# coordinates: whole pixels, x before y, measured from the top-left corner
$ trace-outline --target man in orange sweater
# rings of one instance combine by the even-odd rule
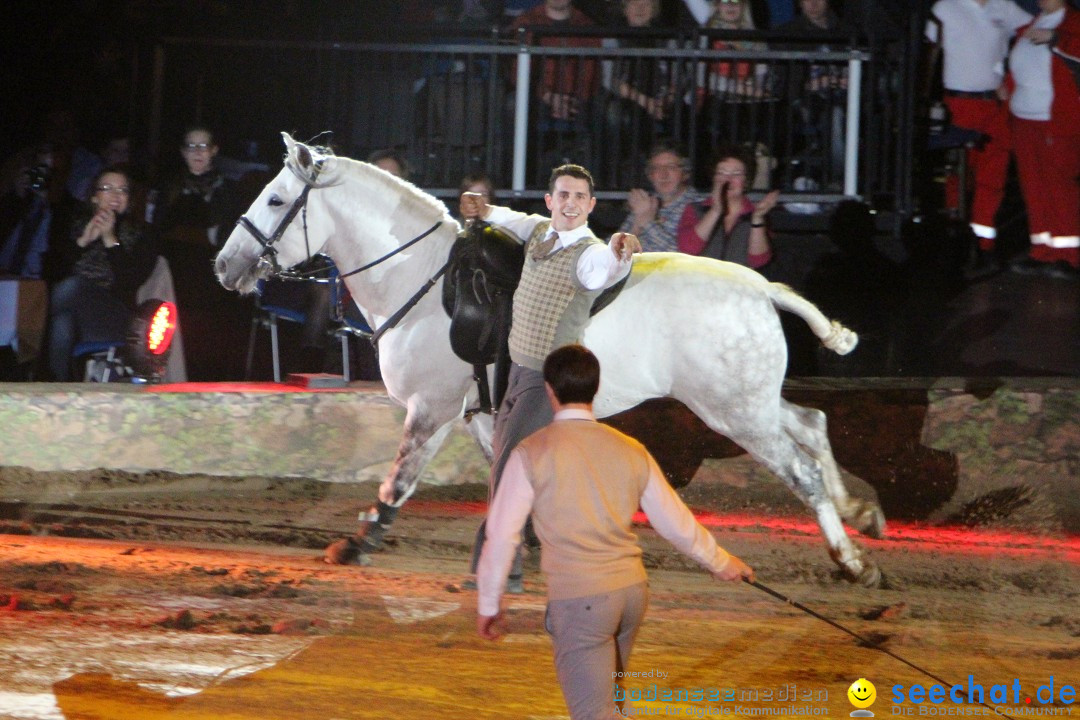
[[[648,601],[647,578],[636,537],[631,528],[633,514],[641,507],[658,533],[721,580],[753,579],[753,569],[718,546],[710,533],[700,525],[666,481],[654,460],[640,443],[594,420],[591,404],[599,386],[600,370],[596,357],[581,345],[566,345],[549,354],[543,365],[544,384],[555,413],[553,423],[524,439],[511,454],[488,513],[486,543],[478,567],[478,633],[492,641],[500,636],[500,600],[523,526],[530,513],[542,547],[541,566],[548,584],[547,631],[552,635],[557,676],[573,720],[595,720],[617,716],[612,681],[617,671],[624,671]]]

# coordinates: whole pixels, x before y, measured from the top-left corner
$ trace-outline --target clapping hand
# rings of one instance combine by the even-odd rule
[[[655,218],[659,209],[659,199],[642,189],[633,189],[628,192],[627,204],[634,217],[635,225],[642,227]]]
[[[80,247],[84,247],[97,240],[101,240],[106,247],[112,247],[118,244],[115,234],[116,213],[109,208],[101,207],[96,210],[77,242]]]
[[[780,193],[780,190],[774,190],[763,197],[754,207],[752,218],[754,222],[762,222],[767,214],[776,207]]]

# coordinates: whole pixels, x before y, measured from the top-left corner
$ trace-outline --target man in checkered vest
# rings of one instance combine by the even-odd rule
[[[551,218],[517,212],[505,207],[488,206],[483,195],[464,192],[459,205],[465,219],[482,219],[507,230],[524,241],[526,257],[519,284],[514,296],[509,346],[512,363],[508,386],[495,420],[492,467],[489,485],[489,505],[497,488],[507,457],[521,440],[552,422],[553,412],[544,388],[543,361],[551,351],[568,344],[579,343],[594,298],[621,280],[630,272],[633,254],[642,251],[636,235],[616,232],[606,245],[589,230],[588,217],[596,205],[592,175],[583,166],[568,164],[553,169],[545,200]],[[507,591],[522,592],[520,554],[512,567]],[[484,541],[485,526],[480,526],[474,551],[473,571]]]

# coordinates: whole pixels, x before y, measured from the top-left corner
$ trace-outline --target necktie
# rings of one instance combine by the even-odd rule
[[[550,253],[558,239],[558,234],[553,232],[542,241],[538,242],[534,242],[533,246],[530,251],[530,255],[533,260],[541,260]]]

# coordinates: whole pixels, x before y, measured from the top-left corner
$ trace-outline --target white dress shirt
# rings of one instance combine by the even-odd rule
[[[586,290],[601,290],[612,286],[628,274],[632,266],[632,258],[623,259],[615,256],[608,246],[603,243],[587,247],[579,258],[576,270],[579,282]],[[537,225],[551,219],[540,215],[532,215],[497,206],[492,206],[485,220],[508,230],[516,235],[523,241],[527,241]],[[560,232],[551,252],[555,252],[572,244],[584,237],[595,237],[587,224],[573,230]]]

